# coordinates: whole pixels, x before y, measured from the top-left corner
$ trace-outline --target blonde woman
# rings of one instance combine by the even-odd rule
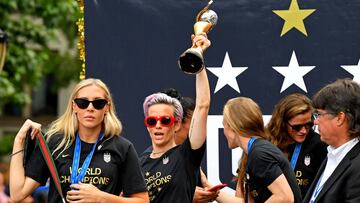
[[[100,79],[86,79],[76,85],[69,99],[66,111],[61,117],[52,123],[46,135],[49,148],[53,155],[55,164],[59,174],[62,192],[68,202],[129,202],[144,203],[149,201],[140,167],[138,161],[137,154],[132,144],[121,136],[122,126],[116,115],[113,101],[108,88]],[[39,149],[36,148],[24,169],[22,162],[24,144],[28,130],[32,128],[32,139],[40,131],[41,125],[28,119],[23,125],[15,137],[10,168],[10,189],[11,197],[14,201],[18,201],[29,195],[39,186],[45,183],[50,176],[49,171]],[[49,203],[62,202],[61,198],[51,178],[48,199]]]

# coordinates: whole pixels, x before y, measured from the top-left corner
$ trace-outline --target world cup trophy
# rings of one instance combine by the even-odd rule
[[[196,74],[200,72],[204,67],[204,62],[203,51],[201,47],[196,47],[198,46],[194,45],[179,56],[178,62],[180,69],[184,72],[190,74]],[[196,22],[194,25],[194,34],[196,35],[203,32],[207,33],[216,25],[218,18],[217,14],[212,10],[209,10],[210,5],[214,2],[210,0],[206,6],[197,14],[196,18]]]

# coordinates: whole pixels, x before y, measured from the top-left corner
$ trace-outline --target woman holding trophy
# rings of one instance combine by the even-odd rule
[[[140,161],[150,198],[150,202],[155,203],[161,202],[182,203],[189,203],[193,202],[194,193],[200,170],[200,166],[205,150],[204,146],[206,138],[208,112],[210,105],[210,89],[207,75],[203,60],[202,54],[211,44],[207,37],[206,33],[215,25],[217,18],[216,14],[209,17],[216,17],[216,20],[209,18],[208,13],[216,13],[207,9],[213,1],[210,1],[208,5],[198,14],[194,27],[195,35],[192,35],[192,47],[186,51],[180,56],[179,61],[180,68],[186,73],[196,74],[196,102],[187,139],[181,145],[176,145],[175,140],[176,133],[180,130],[183,116],[183,110],[181,104],[178,100],[163,93],[155,93],[145,98],[143,105],[145,119],[144,121],[150,136],[152,143],[152,152],[144,154],[140,157]],[[213,194],[217,196],[217,190]]]
[[[182,106],[178,100],[163,93],[156,93],[146,97],[143,106],[145,117],[144,121],[150,136],[153,150],[140,158],[141,167],[142,167],[150,197],[150,201],[153,203],[157,202],[188,203],[192,202],[197,180],[199,175],[200,164],[205,151],[203,146],[206,139],[206,132],[207,118],[210,105],[210,90],[206,70],[202,69],[196,76],[196,104],[192,119],[188,137],[182,145],[176,145],[175,140],[176,132],[180,130],[183,113]],[[193,39],[193,45],[200,47],[204,50],[210,46],[210,42],[207,38],[205,33],[201,33],[192,37]]]

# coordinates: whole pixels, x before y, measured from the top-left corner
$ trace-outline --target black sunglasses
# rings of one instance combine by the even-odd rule
[[[160,124],[163,126],[167,127],[171,125],[175,122],[175,118],[172,116],[147,116],[144,120],[145,125],[150,128],[151,128],[155,127],[158,121],[160,121]]]
[[[299,132],[304,126],[306,130],[308,130],[314,126],[314,124],[311,120],[310,122],[303,124],[291,125],[289,122],[288,124],[293,130]]]
[[[84,109],[88,108],[89,104],[92,103],[93,107],[98,110],[103,109],[106,104],[108,104],[108,101],[105,99],[96,99],[92,101],[82,98],[78,98],[74,99],[74,101],[80,109]]]

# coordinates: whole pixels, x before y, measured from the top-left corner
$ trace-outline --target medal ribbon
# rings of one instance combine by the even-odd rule
[[[314,191],[311,198],[309,203],[313,203],[316,199],[322,189],[324,185],[324,182],[320,187],[320,183],[322,179],[323,175],[324,174],[322,174],[317,183]]]
[[[291,166],[294,171],[295,169],[295,168],[298,158],[300,151],[301,151],[302,143],[296,143],[296,144],[291,160]]]
[[[89,166],[97,144],[101,138],[102,140],[103,134],[101,131],[96,142],[92,147],[92,149],[88,155],[87,156],[81,168],[79,172],[79,165],[81,148],[81,143],[78,132],[76,135],[75,145],[73,161],[72,166],[72,171],[70,181],[71,179],[71,184],[77,184],[80,182],[81,182],[85,175],[86,171]]]
[[[65,199],[62,193],[62,191],[59,177],[58,172],[53,159],[51,153],[41,132],[40,132],[36,134],[37,139],[36,140],[45,161],[47,165],[51,176],[54,182],[56,188],[58,192],[61,197],[63,203],[65,203]]]
[[[248,156],[253,143],[256,139],[256,137],[252,137],[249,139],[248,146]],[[246,190],[245,199],[245,203],[248,203],[248,199],[249,187],[248,183],[246,183]],[[247,176],[246,178],[246,182],[248,182]],[[247,163],[246,165],[246,170],[247,168]],[[247,161],[248,163],[248,160]]]

